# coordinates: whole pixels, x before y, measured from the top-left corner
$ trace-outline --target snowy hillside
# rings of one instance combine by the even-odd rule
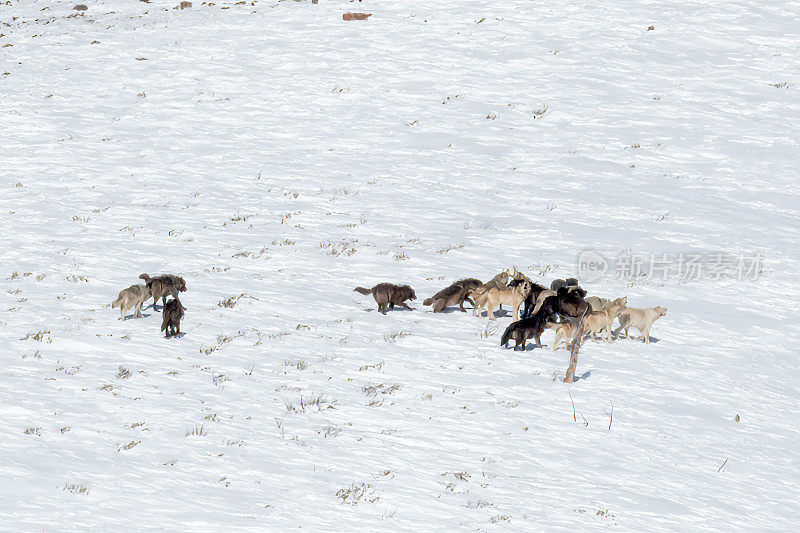
[[[800,255],[800,3],[793,1],[558,2],[453,0],[448,2],[217,1],[174,10],[178,0],[87,2],[85,12],[62,0],[11,0],[0,4],[0,362],[0,530],[252,530],[372,531],[617,529],[626,530],[795,530],[800,520],[800,375],[797,352]],[[583,344],[573,385],[562,383],[569,354],[552,350],[552,331],[544,334],[545,349],[504,350],[498,340],[512,318],[506,308],[494,323],[456,310],[434,315],[421,301],[458,278],[489,278],[514,265],[540,283],[577,274],[579,253],[599,254],[608,271],[582,285],[593,296],[627,296],[630,307],[666,306],[668,314],[653,325],[651,345],[628,339]],[[176,273],[186,278],[184,336],[167,340],[160,331],[161,313],[147,306],[143,319],[121,320],[110,302],[142,274]],[[352,290],[384,281],[410,284],[417,292],[414,310],[378,314],[375,301]],[[691,276],[679,270],[687,256],[701,257]],[[347,10],[373,14],[366,21],[342,21]],[[643,261],[644,271],[624,267],[631,257]],[[667,265],[657,272],[646,266],[653,257]]]

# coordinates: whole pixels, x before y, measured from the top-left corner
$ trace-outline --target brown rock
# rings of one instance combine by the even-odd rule
[[[86,5],[82,4],[78,4],[73,7],[73,10],[80,11],[85,11],[89,8]]]
[[[191,8],[193,4],[189,1],[184,1],[181,1],[179,6],[181,10],[185,9],[186,8]]]
[[[373,14],[369,13],[365,13],[347,12],[342,15],[343,21],[361,20],[365,20]]]

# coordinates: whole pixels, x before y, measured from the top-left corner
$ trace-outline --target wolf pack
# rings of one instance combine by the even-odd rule
[[[575,278],[556,279],[547,287],[534,282],[514,267],[512,275],[507,268],[485,283],[475,278],[466,278],[454,282],[423,301],[423,305],[432,307],[432,312],[440,313],[455,305],[465,313],[464,303],[472,305],[473,316],[482,316],[485,308],[488,320],[496,320],[495,308],[501,311],[503,304],[512,309],[513,319],[501,336],[500,345],[507,348],[512,340],[515,344],[512,348],[526,350],[527,340],[534,339],[535,347],[542,348],[541,337],[545,330],[554,330],[553,352],[563,338],[565,348],[571,353],[570,365],[565,380],[571,382],[577,360],[577,350],[585,338],[595,339],[599,333],[606,342],[621,338],[623,330],[626,338],[630,338],[629,331],[631,327],[640,332],[642,342],[650,344],[650,329],[655,321],[666,314],[666,308],[659,306],[648,308],[629,307],[627,297],[612,299],[588,295]],[[121,320],[125,320],[127,311],[134,308],[134,318],[142,318],[142,307],[148,299],[153,298],[152,309],[158,312],[157,303],[161,300],[162,321],[161,330],[167,337],[180,336],[180,323],[186,309],[179,300],[179,293],[187,291],[185,280],[180,276],[167,274],[151,277],[147,274],[140,274],[144,284],[135,284],[121,291],[111,307],[120,309]],[[386,314],[397,306],[409,310],[413,310],[406,302],[416,300],[415,290],[409,286],[383,282],[371,288],[357,287],[353,291],[374,297],[379,313]],[[612,329],[616,320],[619,324],[616,330]]]
[[[162,299],[162,320],[161,331],[166,333],[166,337],[175,336],[180,337],[180,322],[184,315],[185,308],[180,301],[178,293],[186,291],[186,284],[184,278],[169,273],[152,278],[146,273],[139,276],[146,283],[133,285],[120,291],[117,299],[111,304],[112,308],[119,308],[121,315],[120,319],[125,321],[127,310],[134,309],[134,318],[142,318],[142,307],[149,298],[153,297],[152,310],[157,311],[157,300]],[[173,297],[167,302],[167,296]]]
[[[650,329],[655,321],[666,314],[666,308],[659,306],[648,308],[629,307],[627,297],[612,299],[588,295],[575,278],[553,280],[549,288],[534,282],[514,267],[512,274],[506,269],[486,283],[474,278],[466,278],[455,282],[423,301],[423,305],[431,306],[434,313],[443,312],[447,307],[456,306],[465,313],[464,302],[472,304],[473,316],[481,316],[485,307],[488,320],[496,320],[494,310],[505,305],[513,310],[513,322],[504,330],[500,344],[506,348],[513,339],[515,349],[526,350],[526,341],[533,338],[536,347],[542,347],[541,336],[548,328],[555,331],[553,351],[563,338],[566,349],[571,350],[586,337],[594,339],[599,333],[605,341],[612,342],[612,338],[621,338],[622,331],[628,339],[630,327],[639,330],[643,343],[650,343]],[[373,296],[383,314],[397,306],[412,309],[404,302],[417,298],[411,286],[381,283],[370,289],[359,287],[353,289],[361,294]],[[620,325],[613,331],[615,320]]]

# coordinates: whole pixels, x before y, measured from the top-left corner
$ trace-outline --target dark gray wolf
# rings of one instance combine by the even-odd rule
[[[570,362],[563,381],[567,383],[572,383],[574,378],[582,338],[581,334],[584,328],[584,319],[591,309],[590,305],[585,299],[586,291],[577,286],[563,286],[555,290],[549,290],[543,291],[538,298],[533,313],[558,314],[563,320],[570,323],[573,334],[570,350]]]
[[[482,282],[474,278],[467,278],[455,282],[446,288],[441,290],[431,297],[423,301],[423,305],[427,306],[433,305],[433,313],[441,312],[445,307],[457,304],[462,312],[466,312],[463,306],[464,302],[468,301],[474,306],[474,302],[469,298],[468,293],[472,290],[481,286]]]
[[[142,318],[141,308],[145,301],[150,298],[151,294],[146,285],[133,285],[123,290],[119,293],[118,297],[112,304],[112,308],[120,307],[121,316],[120,320],[125,320],[125,314],[129,308],[135,308],[134,318]]]
[[[586,295],[586,291],[577,286],[572,286],[568,287],[562,287],[556,290],[546,290],[542,291],[537,299],[536,305],[531,313],[535,314],[545,307],[548,313],[555,313],[567,317],[575,318],[582,317],[589,312],[591,308],[590,304],[584,299]]]
[[[507,327],[501,338],[501,346],[507,347],[509,340],[515,340],[514,351],[521,345],[523,352],[526,348],[526,340],[533,338],[536,343],[536,347],[542,347],[540,338],[546,326],[553,323],[551,321],[552,316],[545,313],[539,313],[529,317],[513,322]]]
[[[178,297],[178,292],[186,292],[186,285],[184,279],[178,276],[169,274],[162,275],[152,278],[147,274],[141,274],[139,278],[145,280],[147,288],[150,292],[153,298],[153,310],[157,310],[156,305],[158,299],[162,299],[162,310],[166,303],[166,297],[170,295],[177,299]]]
[[[551,290],[556,291],[562,287],[566,287],[577,286],[580,284],[576,278],[567,278],[566,280],[562,279],[558,279],[554,280],[551,284]]]
[[[378,310],[385,315],[388,309],[393,310],[395,305],[401,306],[411,310],[411,308],[404,302],[407,300],[415,300],[416,296],[414,291],[409,285],[397,285],[390,283],[381,283],[370,289],[360,287],[356,287],[354,291],[365,295],[372,294],[378,305]]]
[[[176,297],[165,304],[163,310],[163,319],[161,327],[161,331],[166,331],[166,336],[168,337],[172,335],[180,335],[180,321],[184,315],[184,308],[179,300]]]
[[[531,290],[525,300],[524,305],[524,309],[522,314],[522,318],[527,318],[533,314],[533,310],[538,299],[542,293],[548,289],[544,286],[536,283],[531,282]]]
[[[571,327],[565,329],[572,333],[572,339],[577,340],[581,337],[577,334],[583,331],[584,325],[584,317],[590,313],[591,307],[584,299],[586,293],[579,287],[561,287],[557,291],[549,290],[542,291],[537,301],[530,318],[537,318],[546,322],[553,321],[557,316],[563,322],[569,323]],[[569,343],[566,335],[565,340]]]

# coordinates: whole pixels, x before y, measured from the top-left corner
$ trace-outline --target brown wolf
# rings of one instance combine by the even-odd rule
[[[441,312],[446,307],[452,305],[459,305],[461,312],[466,312],[463,306],[464,302],[468,301],[472,304],[474,309],[475,304],[468,296],[468,292],[481,286],[482,282],[473,278],[467,278],[455,282],[446,288],[441,290],[431,297],[423,301],[423,305],[433,305],[433,313]]]
[[[513,308],[513,321],[519,321],[519,308],[524,302],[528,294],[531,290],[531,282],[524,281],[518,285],[513,287],[502,286],[502,288],[494,287],[484,290],[483,286],[471,292],[475,295],[474,315],[476,311],[481,312],[484,304],[487,306],[487,315],[490,320],[495,320],[494,313],[494,307],[500,304],[507,304]]]
[[[166,303],[163,309],[163,317],[161,331],[166,331],[166,336],[168,337],[172,335],[180,335],[180,322],[184,314],[185,309],[177,298],[175,298]]]
[[[145,301],[150,298],[151,294],[145,285],[133,285],[123,290],[119,293],[118,297],[112,304],[112,308],[120,307],[121,316],[120,320],[125,320],[125,314],[129,308],[135,307],[134,318],[142,318],[141,308]]]
[[[607,342],[611,342],[611,332],[614,320],[619,316],[621,311],[625,308],[622,299],[626,302],[626,298],[622,298],[610,303],[608,307],[602,310],[589,312],[584,318],[584,324],[583,333],[589,333],[593,338],[596,333],[605,329],[605,338]]]
[[[569,344],[574,335],[577,326],[568,321],[566,321],[559,323],[549,322],[546,327],[549,329],[555,329],[555,335],[553,343],[553,351],[556,351],[559,340],[563,338],[565,342],[565,349],[569,349]]]
[[[486,300],[483,296],[490,288],[502,288],[506,287],[509,280],[509,273],[507,269],[497,275],[489,281],[485,283],[471,292],[471,296],[475,299],[475,303],[473,306],[473,316],[477,316],[480,311],[486,304]],[[502,311],[502,304],[500,308]]]
[[[370,289],[360,287],[356,287],[354,291],[365,295],[372,294],[378,305],[378,310],[385,315],[388,309],[393,310],[395,305],[401,306],[411,310],[411,308],[404,302],[407,300],[415,300],[416,296],[414,291],[409,285],[397,285],[389,283],[381,283]]]
[[[178,292],[186,292],[186,285],[183,278],[175,275],[169,274],[162,275],[152,278],[147,274],[141,274],[139,278],[145,280],[147,288],[151,293],[153,300],[152,306],[154,311],[157,310],[156,305],[158,299],[162,299],[162,310],[166,303],[166,297],[170,295],[177,299],[178,297]]]

